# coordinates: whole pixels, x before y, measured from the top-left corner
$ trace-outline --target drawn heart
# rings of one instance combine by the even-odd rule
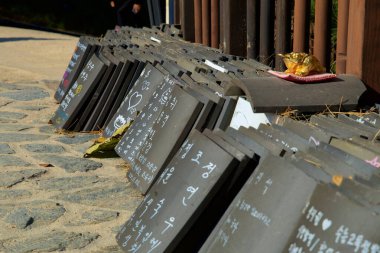
[[[127,111],[128,111],[132,108],[136,107],[141,101],[142,99],[142,95],[137,92],[134,92],[131,96],[129,100],[129,105]]]
[[[332,223],[332,221],[328,219],[324,219],[323,224],[322,222],[322,227],[323,231],[325,231],[331,227]]]

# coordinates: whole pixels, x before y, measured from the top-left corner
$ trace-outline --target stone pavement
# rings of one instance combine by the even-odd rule
[[[58,106],[52,97],[71,56],[78,38],[57,34],[29,30],[0,27],[0,240],[0,252],[53,252],[57,251],[78,252],[121,252],[116,244],[115,237],[118,229],[129,217],[142,199],[141,195],[131,187],[126,178],[126,165],[121,158],[103,159],[86,159],[82,158],[84,152],[99,135],[87,133],[60,134],[47,122]]]

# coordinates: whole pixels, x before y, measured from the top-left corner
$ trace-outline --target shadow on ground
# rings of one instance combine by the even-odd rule
[[[47,38],[43,38],[27,37],[17,37],[5,38],[1,38],[0,36],[0,43],[3,42],[14,42],[19,41],[36,40],[61,40],[63,39]]]

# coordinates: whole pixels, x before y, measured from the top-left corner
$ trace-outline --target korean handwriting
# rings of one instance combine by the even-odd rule
[[[162,207],[165,201],[165,198],[161,199],[156,205],[156,209],[155,207],[154,212],[150,217],[150,219],[152,219],[157,215],[159,211]]]
[[[187,206],[187,205],[186,201],[191,199],[194,194],[199,190],[199,187],[198,187],[191,186],[187,187],[186,191],[189,192],[189,196],[185,197],[183,197],[182,202],[183,206]]]
[[[352,232],[353,231],[350,232],[348,227],[344,225],[341,225],[337,230],[335,233],[335,243],[343,245],[345,245],[353,247],[354,251],[354,252],[371,253],[380,252],[380,247],[378,244],[365,239],[363,234]]]
[[[164,234],[168,229],[173,227],[174,225],[175,217],[170,217],[169,220],[166,220],[164,221],[167,226],[166,227],[161,233],[162,234]]]

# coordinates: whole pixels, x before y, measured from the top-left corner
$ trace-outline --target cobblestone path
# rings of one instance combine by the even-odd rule
[[[0,252],[51,252],[64,250],[68,252],[120,252],[116,244],[115,237],[118,228],[127,220],[143,197],[131,187],[126,178],[126,165],[120,158],[102,159],[88,159],[82,158],[84,152],[98,136],[90,133],[58,134],[48,122],[57,105],[52,97],[58,82],[29,80],[31,82],[0,83]]]

